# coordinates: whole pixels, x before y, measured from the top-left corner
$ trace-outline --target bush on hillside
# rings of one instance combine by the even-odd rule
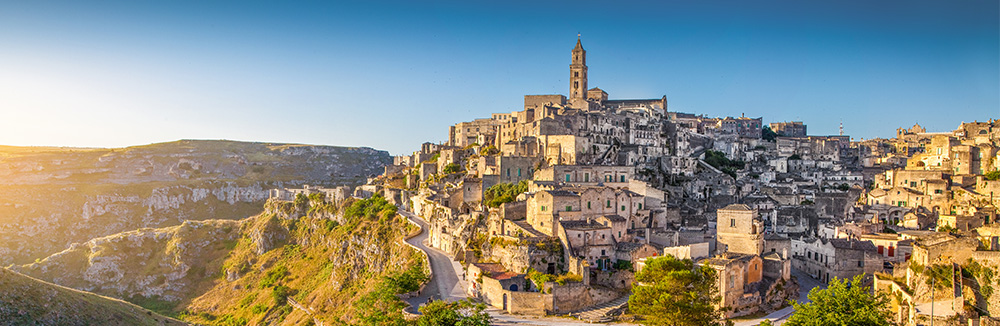
[[[527,191],[527,181],[522,181],[517,184],[505,183],[497,184],[487,189],[484,198],[485,204],[489,207],[498,207],[504,203],[513,202],[518,195]]]

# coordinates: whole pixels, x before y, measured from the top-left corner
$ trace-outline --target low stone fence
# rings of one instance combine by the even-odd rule
[[[973,259],[983,265],[989,265],[1000,266],[1000,251],[975,251],[972,255]]]

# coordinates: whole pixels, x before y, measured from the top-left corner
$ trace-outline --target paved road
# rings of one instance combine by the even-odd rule
[[[431,299],[438,300],[457,301],[466,298],[465,292],[466,282],[460,278],[463,272],[461,265],[448,257],[443,251],[430,247],[425,244],[428,237],[427,224],[423,219],[410,212],[399,210],[400,214],[421,226],[421,233],[406,241],[428,254],[433,274],[431,279],[420,295],[406,300],[412,307],[417,307],[427,302]]]
[[[579,326],[610,325],[633,326],[635,324],[621,323],[590,323],[567,317],[540,317],[513,315],[507,314],[495,308],[491,308],[487,310],[493,318],[492,325],[525,325],[548,326]]]
[[[808,294],[811,289],[815,287],[825,288],[826,285],[811,277],[804,273],[802,273],[795,269],[792,269],[792,273],[797,279],[799,286],[799,295],[798,302],[802,303],[809,302],[808,298]],[[765,319],[769,319],[776,325],[780,325],[784,323],[786,318],[793,312],[793,307],[789,306],[769,314],[763,317],[755,319],[737,321],[733,324],[736,326],[750,326],[757,325]]]

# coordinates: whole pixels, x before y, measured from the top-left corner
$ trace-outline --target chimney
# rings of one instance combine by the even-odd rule
[[[651,231],[651,229],[650,228],[646,228],[645,231],[645,243],[648,244],[650,243]]]

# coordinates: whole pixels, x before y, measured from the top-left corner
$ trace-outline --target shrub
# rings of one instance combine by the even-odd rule
[[[288,272],[287,267],[280,265],[272,269],[265,273],[264,277],[260,280],[259,285],[262,289],[263,288],[269,287],[279,282],[286,276]]]
[[[348,218],[354,218],[363,217],[374,218],[380,215],[387,218],[395,215],[398,209],[396,206],[391,204],[383,197],[379,193],[370,198],[356,201],[350,204],[344,211],[344,216]]]
[[[447,174],[457,173],[462,171],[462,169],[460,165],[455,163],[450,163],[445,166],[443,170],[444,173]]]
[[[287,304],[287,297],[292,294],[293,294],[293,290],[288,287],[284,286],[277,286],[272,289],[271,295],[274,300],[276,305],[281,306]]]
[[[484,198],[485,204],[489,207],[498,207],[504,203],[513,202],[519,194],[527,191],[527,181],[522,181],[517,184],[505,183],[499,183],[487,189]]]

